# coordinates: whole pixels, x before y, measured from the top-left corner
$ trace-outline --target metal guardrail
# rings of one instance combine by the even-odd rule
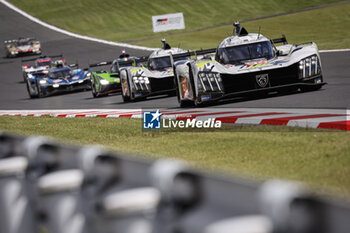
[[[312,194],[301,184],[287,181],[271,180],[264,182],[246,180],[239,178],[215,176],[198,171],[182,161],[167,159],[153,161],[133,158],[109,152],[100,147],[78,147],[61,144],[44,137],[22,137],[6,134],[0,134],[0,233],[32,233],[36,232],[69,233],[193,233],[312,233],[350,233],[350,204],[343,201],[326,199]]]

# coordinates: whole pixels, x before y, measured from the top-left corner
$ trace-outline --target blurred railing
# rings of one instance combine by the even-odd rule
[[[0,233],[32,233],[36,232],[67,233],[212,233],[350,233],[350,204],[343,201],[323,198],[312,194],[302,184],[278,180],[269,180],[265,182],[250,181],[240,178],[209,175],[192,168],[187,164],[179,160],[163,159],[154,161],[137,159],[110,152],[100,147],[91,146],[79,147],[64,145],[44,137],[23,137],[0,133]]]

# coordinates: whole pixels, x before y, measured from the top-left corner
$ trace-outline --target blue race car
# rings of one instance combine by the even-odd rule
[[[61,58],[64,57],[61,55],[56,55],[54,56],[41,56],[37,58],[26,59],[22,60],[22,63],[26,62],[26,64],[22,65],[22,70],[24,82],[26,82],[26,81],[28,74],[28,73],[32,73],[41,71],[49,69],[51,67],[55,66],[55,65],[58,61],[60,65],[61,64],[65,65],[66,59]],[[29,65],[28,62],[31,62],[34,61],[34,65]],[[61,59],[55,59],[54,61],[54,58],[59,58]]]
[[[63,66],[58,65],[58,66],[50,68],[46,70],[35,72],[28,74],[27,79],[27,88],[29,96],[32,98],[44,97],[58,93],[70,92],[80,90],[86,90],[91,88],[90,71],[81,69],[73,69],[69,66]]]

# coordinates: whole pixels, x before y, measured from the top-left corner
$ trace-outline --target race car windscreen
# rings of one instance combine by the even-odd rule
[[[65,70],[60,70],[51,72],[49,75],[50,78],[53,79],[62,79],[71,77],[73,75],[71,70],[69,69],[63,69]]]
[[[30,41],[19,41],[15,44],[18,46],[26,46],[31,44]]]
[[[262,42],[251,44],[221,48],[218,49],[218,54],[217,54],[219,61],[220,62],[224,64],[234,64],[239,63],[242,61],[255,59],[264,58],[269,59],[273,57],[273,51],[271,43],[268,41],[264,42]]]
[[[165,57],[150,58],[149,61],[149,69],[152,70],[160,70],[171,67],[171,63],[170,56],[163,56]]]
[[[170,61],[170,56],[163,56],[165,57],[150,58],[149,61],[149,69],[152,70],[160,70],[172,67],[171,60]],[[174,58],[174,62],[181,60],[186,60],[189,58],[185,57],[181,57],[179,58]]]

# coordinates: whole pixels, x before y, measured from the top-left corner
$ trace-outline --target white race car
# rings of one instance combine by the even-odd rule
[[[228,96],[259,92],[286,91],[309,90],[315,90],[319,89],[324,85],[321,66],[321,62],[317,45],[313,42],[302,44],[288,44],[285,36],[277,39],[269,39],[259,33],[248,33],[239,23],[235,23],[234,35],[223,40],[216,49],[208,50],[214,54],[209,54],[201,59],[191,59],[182,64],[176,63],[174,65],[178,99],[180,106],[196,105],[224,98]],[[188,54],[183,54],[173,55],[174,60],[183,57],[188,57]],[[274,46],[278,43],[284,43],[280,46]]]
[[[41,43],[37,40],[33,38],[20,38],[18,39],[12,40],[8,40],[3,43],[5,43],[6,53],[6,57],[10,58],[11,57],[18,57],[16,56],[31,54],[36,55],[41,54]]]
[[[163,48],[155,51],[148,57],[142,59],[145,62],[147,62],[147,67],[143,66],[139,67],[128,67],[127,69],[121,70],[120,75],[121,81],[122,95],[124,102],[125,102],[137,99],[143,99],[149,96],[164,94],[175,94],[175,89],[174,74],[170,55],[173,54],[185,53],[185,50],[178,48],[172,48],[162,39],[163,44]],[[187,59],[186,57],[182,57],[177,60],[182,60]],[[137,61],[142,63],[142,60]]]

